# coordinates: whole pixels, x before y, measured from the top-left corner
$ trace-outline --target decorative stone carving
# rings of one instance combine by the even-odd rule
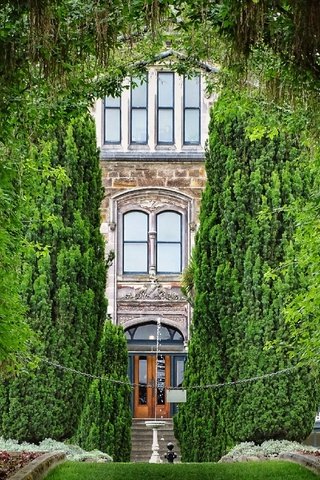
[[[119,324],[122,324],[135,321],[135,323],[139,324],[143,321],[152,321],[156,322],[159,317],[159,315],[151,317],[150,315],[146,315],[140,314],[139,316],[135,315],[125,315],[121,314],[123,315],[118,315],[117,319]],[[186,322],[187,318],[183,315],[176,316],[166,315],[164,316],[163,317],[163,322],[165,323],[169,321],[172,323],[183,326]]]
[[[189,226],[191,231],[193,232],[197,230],[197,226],[195,222],[190,222]]]
[[[185,299],[170,288],[162,286],[156,278],[151,280],[150,284],[146,284],[142,287],[134,289],[130,292],[125,294],[122,298],[119,298],[119,301],[129,300],[158,301],[160,300],[165,301],[182,301]]]
[[[185,309],[185,305],[180,303],[173,303],[164,305],[157,303],[152,304],[148,303],[144,305],[134,305],[130,302],[124,302],[118,302],[118,313],[126,313],[140,315],[140,314],[144,315],[151,314],[156,312],[159,316],[163,312],[164,314],[172,312],[176,314],[186,315]]]
[[[168,205],[156,200],[144,200],[140,202],[140,206],[143,208],[147,209],[150,211],[154,211],[161,208],[165,208],[164,207],[168,208]]]
[[[154,188],[156,189],[147,189],[133,190],[124,196],[118,199],[113,199],[113,201],[117,203],[119,212],[125,211],[129,208],[138,207],[142,207],[150,211],[175,208],[179,208],[181,210],[186,211],[191,200],[189,198],[183,197],[177,192]]]

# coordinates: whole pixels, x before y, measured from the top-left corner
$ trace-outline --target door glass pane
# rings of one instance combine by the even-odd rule
[[[124,241],[147,241],[148,219],[148,215],[142,212],[130,212],[124,215]]]
[[[177,273],[181,272],[181,247],[180,243],[175,244],[163,243],[157,243],[157,273]]]
[[[182,386],[182,384],[184,376],[184,370],[185,364],[184,359],[177,359],[176,364],[176,382],[175,386],[180,387]]]
[[[157,215],[157,240],[161,242],[166,241],[175,241],[180,242],[181,238],[181,215],[173,212],[165,212]]]
[[[147,243],[140,243],[124,243],[124,265],[123,269],[125,273],[147,273]]]
[[[141,80],[137,79],[136,81],[138,85],[133,87],[132,88],[131,93],[131,97],[132,107],[147,107],[147,83],[145,82],[141,84],[140,85]]]
[[[163,143],[173,143],[173,110],[171,109],[162,109],[158,111],[158,142]]]
[[[157,404],[160,405],[164,405],[165,403],[165,357],[162,355],[158,355],[157,362],[156,361],[157,369]]]
[[[173,107],[173,94],[174,78],[173,73],[158,73],[158,107]]]
[[[116,143],[120,143],[120,109],[108,108],[105,111],[105,141],[107,142]]]
[[[139,366],[138,364],[139,372],[139,377],[138,381],[139,385],[139,404],[142,405],[146,405],[148,400],[147,395],[148,394],[147,387],[147,358],[143,356],[139,357]]]
[[[200,111],[197,109],[189,109],[191,110],[185,109],[184,126],[184,139],[185,143],[189,143],[200,144],[200,128],[199,119]]]
[[[185,89],[184,91],[185,97],[184,101],[185,107],[194,107],[196,108],[200,106],[200,78],[201,77],[197,76],[196,77],[188,78],[185,77],[185,84],[184,82]]]
[[[115,97],[115,98],[111,96],[107,96],[106,98],[105,96],[105,106],[108,107],[119,107],[120,109],[120,97]]]
[[[144,109],[140,110],[136,109],[133,109],[132,112],[131,136],[131,141],[134,143],[147,143],[147,111]]]

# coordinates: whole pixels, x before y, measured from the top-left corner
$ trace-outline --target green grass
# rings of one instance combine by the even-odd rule
[[[46,480],[199,480],[310,480],[319,478],[317,475],[301,466],[296,464],[283,461],[268,461],[264,462],[255,462],[224,464],[207,463],[177,464],[172,465],[168,464],[118,463],[86,463],[66,462],[58,466],[47,475]]]

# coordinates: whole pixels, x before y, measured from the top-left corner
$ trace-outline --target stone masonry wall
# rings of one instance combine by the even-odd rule
[[[162,187],[171,189],[192,196],[196,202],[196,213],[195,218],[198,218],[199,205],[202,191],[205,185],[206,178],[204,162],[198,161],[186,161],[182,162],[174,161],[167,162],[163,161],[151,162],[153,161],[143,162],[138,160],[132,161],[116,161],[106,160],[101,162],[103,184],[105,192],[105,196],[101,208],[101,212],[102,222],[109,222],[109,199],[115,194],[133,189],[147,187]]]

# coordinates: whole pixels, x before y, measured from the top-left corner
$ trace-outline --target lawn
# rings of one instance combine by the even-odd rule
[[[47,475],[46,480],[149,480],[256,480],[313,480],[319,477],[312,472],[299,465],[283,461],[268,461],[264,462],[257,462],[222,464],[208,463],[194,464],[161,464],[129,463],[85,463],[67,462],[60,465],[53,470]]]

